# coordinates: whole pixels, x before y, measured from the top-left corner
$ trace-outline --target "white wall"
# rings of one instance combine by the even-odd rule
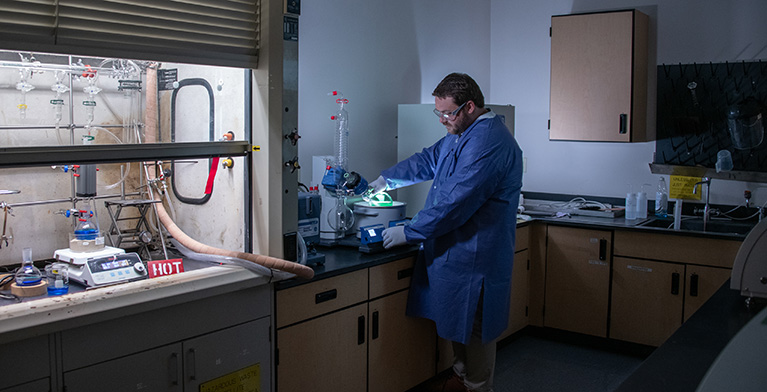
[[[348,0],[325,0],[304,3],[300,20],[299,95],[300,159],[304,167],[300,180],[309,183],[311,156],[332,154],[333,124],[328,118],[336,104],[324,94],[334,89],[342,91],[349,99],[351,135],[350,167],[370,179],[395,162],[396,104],[433,102],[430,92],[443,76],[452,71],[467,72],[475,78],[483,89],[488,103],[509,103],[516,106],[516,134],[527,160],[523,191],[618,197],[625,195],[628,185],[656,184],[660,176],[651,174],[649,168],[655,148],[654,142],[637,144],[558,142],[548,141],[548,129],[550,40],[548,34],[551,16],[580,12],[636,8],[650,16],[650,46],[651,74],[654,78],[656,64],[767,59],[767,2],[760,0],[715,1],[675,0],[576,0],[524,1],[492,0],[472,1],[404,0],[359,2]],[[719,180],[713,180],[712,203],[740,204],[744,188],[755,190],[760,185]],[[767,202],[767,188],[755,192],[755,202]],[[655,82],[651,81],[650,94],[655,94]],[[649,115],[654,119],[654,106]]]
[[[492,34],[491,77],[494,87],[490,98],[495,101],[509,101],[517,106],[517,138],[527,157],[528,168],[524,178],[524,190],[533,191],[622,197],[631,183],[635,189],[645,183],[655,186],[660,176],[651,174],[647,163],[652,162],[655,142],[631,144],[564,142],[549,141],[547,128],[549,96],[550,42],[548,31],[552,15],[619,9],[636,8],[650,16],[650,76],[655,78],[657,64],[767,59],[767,24],[760,16],[767,15],[767,1],[747,0],[729,2],[681,0],[668,1],[638,0],[562,0],[542,2],[493,0],[492,5]],[[711,202],[734,204],[741,203],[744,189],[756,189],[759,185],[720,180],[713,180]],[[755,193],[755,201],[761,203],[767,201],[767,188]],[[655,103],[652,97],[652,102],[649,125],[654,126]],[[656,89],[654,78],[650,84],[649,94],[654,97]]]
[[[299,132],[302,137],[299,144],[299,157],[302,167],[300,178],[307,186],[311,181],[311,157],[315,155],[333,155],[334,123],[328,118],[337,108],[336,101],[326,94],[334,90],[341,91],[349,101],[348,107],[350,129],[349,168],[372,181],[384,169],[396,163],[397,103],[434,103],[431,93],[439,81],[450,72],[459,71],[474,75],[486,94],[490,89],[490,1],[419,1],[401,0],[379,1],[323,0],[302,3],[299,32]]]

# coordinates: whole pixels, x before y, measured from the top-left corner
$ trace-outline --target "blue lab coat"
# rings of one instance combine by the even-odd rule
[[[382,172],[390,189],[433,179],[424,207],[404,230],[408,242],[422,242],[422,256],[418,259],[411,282],[407,312],[409,316],[428,318],[436,322],[438,335],[448,340],[466,344],[469,339],[480,294],[484,289],[482,329],[482,340],[486,343],[498,337],[506,329],[508,321],[512,266],[514,252],[517,208],[522,182],[522,152],[509,130],[494,113],[489,112],[482,115],[459,136],[448,134],[433,145]]]

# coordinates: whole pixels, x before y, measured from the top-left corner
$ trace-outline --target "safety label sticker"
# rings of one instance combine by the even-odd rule
[[[239,370],[221,377],[212,380],[201,384],[199,391],[202,392],[261,392],[260,386],[261,382],[260,373],[260,363]]]

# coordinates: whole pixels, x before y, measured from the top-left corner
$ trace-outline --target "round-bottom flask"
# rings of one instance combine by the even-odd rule
[[[23,263],[17,270],[15,274],[15,281],[18,286],[31,286],[40,283],[42,279],[42,275],[39,269],[35,267],[32,261],[32,252],[31,248],[23,248]]]

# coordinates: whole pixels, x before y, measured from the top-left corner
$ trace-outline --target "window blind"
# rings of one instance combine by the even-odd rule
[[[4,34],[0,42],[6,49],[25,50],[44,50],[59,53],[165,61],[256,68],[258,59],[260,6],[259,0],[0,0],[3,5],[0,15],[0,31]],[[22,47],[25,43],[32,47]]]

